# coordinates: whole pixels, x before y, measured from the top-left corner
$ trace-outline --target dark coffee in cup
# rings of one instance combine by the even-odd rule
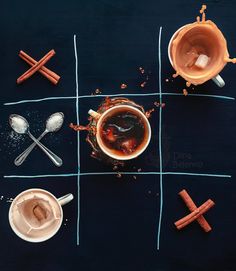
[[[138,115],[131,111],[123,110],[119,110],[121,111],[114,112],[114,114],[105,118],[102,123],[100,128],[101,130],[100,132],[102,140],[106,147],[108,148],[118,155],[128,155],[135,152],[142,144],[144,140],[145,136],[145,131],[147,134],[146,128],[141,116]]]
[[[115,159],[120,160],[127,160],[135,158],[141,154],[145,150],[148,145],[150,141],[151,135],[151,128],[148,120],[144,113],[136,107],[128,105],[120,105],[109,108],[102,115],[92,110],[89,111],[89,114],[94,118],[98,119],[97,123],[96,132],[96,136],[97,142],[102,151],[109,156]]]

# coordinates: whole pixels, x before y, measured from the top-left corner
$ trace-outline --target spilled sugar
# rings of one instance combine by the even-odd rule
[[[3,195],[1,195],[0,198],[0,202],[11,203],[13,202],[11,201],[15,200],[11,197],[7,197]]]
[[[3,148],[4,150],[4,152],[10,155],[19,151],[24,143],[24,142],[27,137],[27,135],[21,134],[17,134],[15,131],[7,129],[7,126],[0,134],[1,142],[2,140],[2,145],[0,150],[1,152]]]

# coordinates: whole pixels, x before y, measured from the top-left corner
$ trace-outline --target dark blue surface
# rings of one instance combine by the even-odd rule
[[[163,171],[223,174],[233,175],[231,179],[222,178],[168,175],[163,176],[164,199],[160,246],[160,251],[156,250],[160,195],[158,175],[144,176],[124,176],[120,179],[113,176],[81,176],[80,246],[76,246],[77,214],[77,178],[7,179],[3,175],[26,175],[77,173],[77,134],[67,127],[71,121],[76,123],[75,100],[50,101],[12,106],[3,106],[4,102],[55,96],[75,96],[75,64],[73,46],[73,34],[77,35],[79,67],[79,95],[89,95],[97,88],[101,89],[103,94],[158,92],[158,28],[163,25],[162,42],[162,92],[180,92],[185,82],[179,78],[173,83],[164,82],[173,72],[167,57],[167,45],[172,34],[181,26],[194,20],[202,3],[198,1],[142,1],[138,0],[110,1],[106,0],[58,1],[6,1],[1,6],[1,103],[0,107],[1,121],[1,168],[0,193],[4,198],[0,203],[0,271],[24,270],[29,271],[68,271],[72,270],[91,271],[131,271],[232,271],[236,270],[235,210],[236,206],[235,187],[235,136],[236,132],[235,101],[196,97],[162,97],[166,104],[162,116]],[[76,200],[64,207],[65,224],[53,239],[40,244],[32,244],[19,239],[12,231],[8,223],[9,203],[5,200],[33,186],[49,190],[57,197],[72,191]],[[9,136],[8,116],[12,113],[18,113],[28,117],[33,135],[39,135],[44,128],[44,122],[48,115],[61,110],[65,115],[65,124],[57,134],[49,135],[42,142],[64,159],[64,166],[58,169],[38,149],[34,150],[26,162],[19,169],[13,165],[14,158],[32,142],[26,137],[15,144]],[[210,197],[216,202],[216,206],[205,215],[214,230],[206,235],[196,223],[179,232],[175,230],[173,222],[188,212],[177,194],[183,187],[189,191],[198,206]],[[227,40],[230,54],[236,57],[235,13],[236,5],[234,1],[216,1],[205,1],[208,6],[207,17],[215,22],[223,32]],[[38,73],[18,87],[14,81],[29,67],[17,55],[21,49],[38,59],[53,47],[57,53],[46,65],[62,76],[58,87],[53,86]],[[153,137],[148,150],[134,162],[128,164],[126,170],[142,167],[142,171],[159,171],[159,158],[158,139],[159,113],[156,109],[151,118]],[[223,95],[235,97],[236,67],[228,64],[221,74],[227,83],[223,89],[217,88],[212,81],[194,89],[196,93]],[[86,135],[81,133],[81,172],[111,171],[111,169],[90,157],[90,149],[84,140]],[[80,123],[87,123],[87,110],[96,107],[103,99],[83,99],[80,104]],[[140,66],[151,72],[149,81],[144,89],[139,86],[143,79],[138,70]],[[149,109],[159,97],[133,99]],[[120,83],[129,84],[126,90],[120,90]]]

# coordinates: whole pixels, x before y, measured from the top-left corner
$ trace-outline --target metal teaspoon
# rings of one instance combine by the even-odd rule
[[[39,142],[47,133],[52,132],[57,132],[61,128],[64,121],[64,115],[62,112],[58,112],[49,116],[47,120],[46,121],[46,127],[44,131],[37,139]],[[14,161],[14,162],[16,166],[20,166],[25,160],[37,144],[34,141],[28,148],[19,155],[18,155]]]
[[[62,161],[59,157],[47,148],[30,133],[29,129],[29,125],[27,121],[24,117],[21,116],[16,114],[12,114],[11,116],[10,114],[9,121],[11,126],[14,131],[20,134],[28,134],[31,139],[36,143],[51,160],[57,167],[61,166],[63,162]]]

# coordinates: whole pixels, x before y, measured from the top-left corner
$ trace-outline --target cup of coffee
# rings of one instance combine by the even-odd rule
[[[105,154],[114,159],[119,160],[129,160],[138,157],[147,147],[150,141],[151,137],[151,129],[150,124],[147,118],[143,112],[137,108],[133,106],[127,105],[115,105],[105,111],[101,114],[91,109],[89,110],[88,114],[93,117],[97,121],[96,128],[96,137],[97,143],[100,148]]]
[[[215,82],[217,86],[222,87],[226,84],[219,73],[230,60],[226,41],[222,33],[212,21],[209,20],[201,23],[197,22],[185,25],[180,28],[174,33],[169,42],[168,49],[168,55],[170,63],[176,71],[176,75],[182,76],[189,84],[199,85],[211,79]]]
[[[68,194],[64,196],[57,199],[54,195],[47,191],[42,189],[34,188],[22,192],[15,198],[11,204],[9,211],[9,222],[11,227],[15,234],[24,240],[30,242],[40,242],[45,241],[49,239],[56,234],[60,227],[62,223],[63,219],[63,213],[62,206],[70,202],[73,198],[73,194]]]

